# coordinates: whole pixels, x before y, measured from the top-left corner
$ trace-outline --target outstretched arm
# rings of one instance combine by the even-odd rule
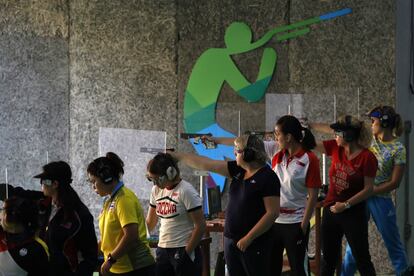
[[[328,134],[333,134],[333,130],[330,128],[329,124],[323,123],[309,123],[309,127],[313,130],[323,133]]]
[[[207,136],[203,136],[201,137],[202,141],[207,140],[214,142],[215,144],[219,144],[231,146],[234,146],[234,142],[236,138],[234,137],[221,137]]]
[[[327,134],[332,134],[334,133],[332,129],[330,128],[329,124],[321,123],[308,123],[309,128],[316,131]],[[315,150],[321,153],[326,153],[325,148],[322,141],[317,141]]]
[[[182,162],[188,166],[195,169],[214,172],[229,178],[230,174],[228,170],[226,161],[215,160],[205,157],[199,156],[194,154],[175,152],[167,152],[170,154],[176,159]]]
[[[36,200],[41,199],[45,197],[41,191],[29,190],[25,190],[24,188],[20,187],[15,187],[9,184],[1,183],[0,186],[0,200],[5,200],[7,196],[9,197],[15,196]],[[6,189],[9,194],[7,195],[6,196]],[[6,188],[6,184],[7,185],[7,189]]]

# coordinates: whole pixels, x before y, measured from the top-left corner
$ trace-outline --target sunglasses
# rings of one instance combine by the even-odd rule
[[[334,131],[334,135],[341,138],[344,138],[344,132],[342,131]]]
[[[52,180],[48,179],[40,179],[40,184],[42,185],[51,186],[52,184]]]
[[[146,177],[149,182],[153,182],[154,184],[158,184],[162,183],[162,181],[159,177],[155,178],[151,177],[148,175],[146,175]]]
[[[245,151],[242,149],[234,148],[234,153],[237,154],[241,154]]]

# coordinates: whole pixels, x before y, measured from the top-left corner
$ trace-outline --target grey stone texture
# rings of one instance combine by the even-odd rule
[[[5,181],[5,167],[8,171],[8,182],[13,184],[31,188],[40,189],[38,182],[31,179],[33,175],[39,173],[48,156],[50,161],[60,159],[69,160],[69,83],[68,74],[69,70],[67,33],[68,23],[68,10],[65,2],[55,1],[0,1],[0,148],[0,176],[1,182]]]
[[[70,78],[71,82],[70,105],[70,131],[71,164],[77,168],[75,178],[79,184],[78,188],[84,199],[94,205],[100,205],[101,201],[85,183],[87,164],[98,156],[98,131],[100,127],[167,131],[168,137],[175,137],[177,130],[177,108],[176,44],[177,40],[175,18],[176,9],[174,1],[105,1],[70,1],[71,22],[70,33]],[[98,207],[94,212],[97,216]]]
[[[395,104],[395,63],[394,59],[395,25],[395,1],[387,0],[381,1],[277,0],[273,1],[221,0],[200,1],[186,0],[132,0],[124,1],[94,0],[40,0],[20,1],[0,0],[0,182],[6,166],[9,172],[9,182],[26,187],[39,188],[31,178],[45,162],[47,151],[50,160],[67,159],[73,167],[75,188],[96,216],[102,202],[86,182],[86,167],[98,154],[99,127],[167,131],[167,145],[183,151],[193,151],[188,142],[178,138],[183,129],[182,122],[183,97],[189,76],[196,60],[206,49],[224,46],[224,32],[233,21],[245,21],[251,28],[255,40],[271,28],[295,22],[346,7],[353,8],[353,14],[312,26],[309,34],[283,43],[269,42],[267,46],[276,48],[278,56],[277,71],[271,82],[267,93],[287,94],[303,94],[303,112],[312,121],[332,122],[333,118],[333,93],[337,98],[337,116],[348,113],[361,115],[377,104]],[[225,128],[237,135],[240,115],[240,130],[265,130],[271,123],[266,124],[265,99],[249,105],[225,83],[217,107],[217,121]],[[256,78],[262,50],[232,57],[242,72],[251,81]],[[391,270],[380,237],[372,235],[371,250],[377,271],[386,272]],[[183,176],[198,187],[198,179],[189,168],[182,168]]]

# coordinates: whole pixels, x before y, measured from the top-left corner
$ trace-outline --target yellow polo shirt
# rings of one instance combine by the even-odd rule
[[[125,273],[148,266],[155,263],[153,256],[151,254],[148,242],[146,236],[146,226],[142,208],[135,194],[129,189],[124,186],[118,190],[114,196],[107,200],[104,204],[103,209],[99,217],[99,226],[101,237],[101,251],[104,253],[105,261],[108,256],[116,247],[123,235],[122,227],[134,223],[138,225],[138,238],[136,242],[129,252],[118,258],[115,264],[114,263],[110,270],[113,273]]]

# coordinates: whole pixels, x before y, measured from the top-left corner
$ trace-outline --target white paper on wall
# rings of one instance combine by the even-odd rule
[[[275,125],[278,119],[283,116],[289,114],[300,118],[304,116],[303,109],[303,94],[271,94],[267,93],[266,96],[266,131],[273,131]]]
[[[149,200],[152,184],[146,179],[146,170],[147,164],[154,156],[159,151],[164,151],[166,147],[166,132],[162,131],[154,131],[130,129],[112,128],[99,128],[99,156],[103,156],[108,152],[115,152],[124,162],[124,168],[125,174],[123,178],[125,185],[136,193],[137,197],[144,200]]]

